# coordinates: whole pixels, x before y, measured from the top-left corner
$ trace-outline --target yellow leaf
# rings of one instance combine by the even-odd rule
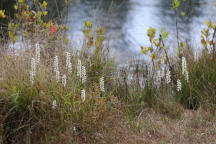
[[[65,27],[66,31],[69,31],[69,26],[67,26]]]
[[[23,4],[24,2],[24,0],[18,0],[18,3]]]
[[[65,3],[68,8],[69,2],[69,0],[65,0]]]
[[[49,13],[46,11],[44,11],[43,14],[45,16]]]
[[[145,54],[147,53],[147,48],[142,48],[142,53]]]
[[[16,5],[14,5],[14,9],[17,10],[18,8],[18,6]]]
[[[207,19],[206,22],[205,22],[208,27],[212,26],[211,25],[211,21],[210,23]]]
[[[207,45],[205,40],[203,39],[202,38],[201,42],[204,47],[208,46]]]
[[[6,18],[5,11],[6,10],[0,10],[0,18]]]
[[[45,9],[47,5],[47,2],[45,1],[43,1],[42,7]]]
[[[181,12],[181,14],[184,18],[185,15],[185,12]]]

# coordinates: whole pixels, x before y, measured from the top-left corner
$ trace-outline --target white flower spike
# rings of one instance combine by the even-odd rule
[[[81,78],[82,64],[81,60],[79,59],[78,58],[77,67],[77,76]]]
[[[37,42],[35,45],[36,49],[36,62],[37,64],[40,63],[40,46]]]
[[[62,83],[65,88],[66,86],[66,75],[63,75],[62,78]]]
[[[177,83],[177,90],[178,92],[181,91],[182,87],[182,84],[180,80],[178,78]]]
[[[69,74],[73,73],[72,72],[72,67],[71,58],[71,54],[68,52],[66,52],[66,67],[68,70]]]
[[[52,103],[52,109],[56,109],[57,105],[56,101],[55,99]]]
[[[86,70],[85,66],[82,66],[81,77],[82,75],[82,83],[83,85],[86,81]]]
[[[33,86],[34,83],[34,77],[36,73],[36,61],[33,57],[31,60],[31,66],[30,77],[30,81]]]
[[[170,70],[168,68],[166,75],[166,82],[168,85],[171,81],[171,77]]]
[[[59,77],[60,74],[58,64],[58,56],[55,56],[54,61],[54,71],[56,74],[56,81],[58,84],[60,77],[59,79],[60,75]]]
[[[81,96],[82,102],[84,102],[86,98],[85,91],[85,89],[81,90]]]
[[[100,79],[100,90],[101,92],[105,92],[104,83],[104,78],[103,75]]]

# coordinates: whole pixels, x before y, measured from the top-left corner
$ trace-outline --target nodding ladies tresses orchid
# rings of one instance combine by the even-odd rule
[[[58,62],[58,56],[55,56],[54,61],[54,72],[59,71]]]
[[[185,57],[182,57],[182,73],[185,77],[185,79],[188,83],[189,79],[189,75],[187,69],[187,63]]]
[[[85,91],[85,89],[81,90],[81,96],[82,102],[84,102],[86,98]]]
[[[180,80],[178,78],[177,83],[177,90],[178,92],[181,91],[182,87],[182,84]]]
[[[82,67],[82,63],[80,59],[78,59],[77,66],[77,76],[81,78],[82,74],[81,76]]]
[[[159,69],[157,72],[157,77],[158,81],[161,81],[162,77],[162,73]]]
[[[185,73],[185,79],[188,83],[189,79],[189,75],[187,70]]]
[[[59,77],[60,74],[58,64],[58,57],[57,55],[54,59],[54,71],[56,74],[56,82],[58,83],[60,78]]]
[[[56,101],[55,99],[52,103],[52,109],[56,109],[57,105]]]
[[[207,47],[208,52],[210,55],[213,51],[213,47]]]
[[[104,83],[104,78],[103,75],[100,79],[100,90],[101,92],[105,92]]]
[[[68,70],[69,74],[73,73],[72,72],[72,67],[71,58],[71,54],[68,52],[66,52],[66,67]]]
[[[60,79],[60,72],[58,71],[56,71],[56,82],[58,83]]]
[[[182,57],[182,74],[184,75],[186,73],[187,69],[187,65],[185,57]]]
[[[82,75],[82,83],[83,85],[86,81],[86,70],[85,66],[82,66],[81,77]]]
[[[37,42],[35,45],[36,49],[36,62],[37,64],[40,63],[40,46]]]
[[[34,77],[36,73],[36,62],[34,58],[32,58],[31,61],[31,66],[30,77],[30,81],[33,86],[34,83]]]
[[[169,68],[166,73],[166,82],[168,85],[171,81],[171,74]]]
[[[65,88],[66,86],[66,75],[63,75],[62,78],[62,83]]]

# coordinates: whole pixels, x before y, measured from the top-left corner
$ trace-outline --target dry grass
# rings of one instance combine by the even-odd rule
[[[66,131],[60,134],[57,132],[54,138],[52,144],[65,144],[65,140],[69,143],[77,143],[90,144],[94,143],[101,144],[109,144],[107,143],[119,144],[166,144],[170,143],[175,144],[188,144],[201,143],[212,144],[216,143],[216,120],[211,114],[204,111],[200,109],[198,111],[184,110],[181,119],[173,119],[165,115],[154,112],[151,108],[145,111],[140,119],[129,124],[125,117],[124,119],[123,113],[117,113],[107,118],[106,122],[104,124],[104,128],[96,132],[90,136],[83,134],[85,133],[78,134],[74,137],[71,137],[73,131],[73,127],[68,127]]]
[[[138,124],[143,126],[138,130],[140,131],[138,135],[139,135],[136,141],[137,144],[141,143],[162,144],[172,143],[173,144],[185,144],[204,143],[211,144],[216,143],[216,122],[214,117],[209,113],[203,111],[203,110],[199,109],[198,111],[184,110],[180,119],[172,119],[166,116],[167,115],[158,114],[153,111],[149,111],[144,113],[142,118]],[[143,140],[143,142],[138,140]]]

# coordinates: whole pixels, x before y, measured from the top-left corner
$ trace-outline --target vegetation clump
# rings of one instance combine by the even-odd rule
[[[10,144],[14,143],[18,144],[51,143],[89,143],[116,143],[120,142],[125,143],[140,143],[159,142],[158,138],[166,142],[179,141],[166,130],[167,137],[162,134],[161,127],[168,127],[166,123],[173,123],[177,120],[175,124],[179,126],[183,118],[191,118],[187,115],[195,115],[196,124],[192,124],[191,121],[184,122],[184,130],[190,132],[197,129],[202,128],[202,124],[209,128],[204,122],[215,125],[216,107],[216,59],[215,36],[216,30],[215,26],[212,22],[206,21],[207,27],[201,31],[201,43],[204,47],[199,54],[188,45],[180,40],[178,29],[178,8],[182,3],[178,0],[173,0],[173,9],[176,14],[177,52],[174,56],[169,55],[168,46],[166,41],[169,33],[162,28],[158,30],[150,26],[147,32],[151,46],[141,46],[141,50],[142,54],[149,58],[149,61],[139,60],[131,60],[127,66],[120,67],[113,57],[109,53],[109,45],[106,44],[106,38],[104,28],[95,26],[89,19],[84,23],[83,30],[83,43],[81,47],[78,51],[68,37],[68,33],[69,27],[54,20],[48,20],[47,16],[48,12],[47,7],[50,5],[45,1],[41,2],[34,0],[32,4],[36,10],[32,10],[23,0],[19,0],[14,7],[16,11],[15,18],[7,24],[8,38],[1,41],[0,66],[0,143]],[[214,143],[215,130],[211,130],[209,142]],[[0,10],[0,18],[4,19],[8,18],[4,10]],[[16,46],[19,37],[21,37],[20,46],[19,50]],[[70,0],[65,0],[66,8],[70,4]],[[196,136],[187,134],[189,138],[196,139]],[[191,114],[191,109],[196,111]],[[181,16],[186,15],[182,11]],[[175,134],[179,131],[174,129]],[[8,45],[13,46],[7,49]],[[144,139],[139,135],[144,135]],[[140,140],[135,138],[140,136]]]

